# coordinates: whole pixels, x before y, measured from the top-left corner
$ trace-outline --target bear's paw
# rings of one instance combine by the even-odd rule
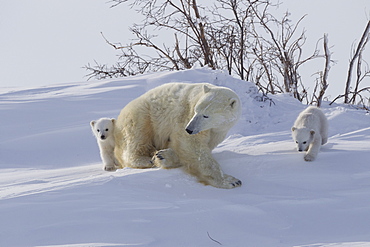
[[[105,171],[109,171],[112,172],[117,170],[118,169],[114,166],[105,166],[104,169]]]
[[[315,156],[311,154],[307,154],[304,156],[304,160],[307,161],[313,161],[315,158]]]
[[[166,169],[177,168],[181,166],[180,164],[177,156],[173,150],[169,148],[170,149],[165,149],[157,151],[153,157],[152,161],[155,166],[161,168]]]
[[[231,189],[232,188],[240,187],[242,184],[241,180],[238,179],[232,176],[224,174],[224,179],[223,186],[224,184],[223,188]]]

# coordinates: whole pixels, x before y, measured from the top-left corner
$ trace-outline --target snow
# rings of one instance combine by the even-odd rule
[[[288,95],[281,94],[264,101],[253,84],[237,80],[222,72],[203,69],[193,69],[185,71],[156,73],[116,80],[74,83],[47,87],[19,89],[12,91],[0,88],[0,124],[1,128],[0,155],[0,246],[173,246],[242,246],[359,247],[370,246],[370,117],[367,112],[344,105],[329,105],[325,102],[322,108],[329,121],[329,141],[322,148],[315,162],[304,162],[302,153],[295,152],[295,146],[291,138],[290,129],[296,117],[305,107]],[[154,87],[169,82],[207,82],[232,88],[239,94],[243,104],[242,117],[225,141],[214,150],[214,156],[219,162],[225,172],[242,180],[242,187],[229,190],[219,189],[197,183],[195,179],[179,169],[166,170],[156,169],[122,169],[115,172],[103,172],[98,147],[90,129],[89,121],[103,117],[117,117],[120,111],[128,102]]]

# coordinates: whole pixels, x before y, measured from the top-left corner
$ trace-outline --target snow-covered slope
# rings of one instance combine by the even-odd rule
[[[323,110],[329,120],[329,140],[314,162],[305,162],[302,154],[296,152],[290,134],[290,129],[298,113],[306,107],[287,95],[270,96],[272,100],[263,101],[253,85],[233,78],[221,72],[204,69],[195,69],[187,71],[158,73],[117,80],[76,83],[57,86],[0,92],[0,246],[220,246],[316,246],[370,246],[370,116],[366,112],[341,105],[330,106],[324,103]],[[231,131],[229,137],[214,150],[214,155],[226,173],[236,176],[243,181],[243,187],[230,190],[218,189],[200,184],[179,169],[168,170],[154,169],[139,170],[131,169],[122,169],[112,173],[103,171],[96,142],[89,127],[90,120],[106,117],[117,117],[120,111],[128,102],[154,87],[169,82],[207,82],[232,88],[238,93],[243,103],[243,118]]]

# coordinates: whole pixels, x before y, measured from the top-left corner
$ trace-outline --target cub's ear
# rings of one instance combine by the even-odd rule
[[[113,124],[115,123],[116,119],[112,118],[111,120]]]
[[[312,136],[316,133],[315,132],[314,130],[311,130],[310,133]]]
[[[235,98],[231,98],[233,99],[230,99],[229,103],[230,102],[231,109],[232,108],[236,107],[237,101]]]
[[[292,127],[291,130],[294,131],[298,128],[295,127]]]
[[[95,120],[94,120],[90,122],[91,127],[95,127],[94,126],[96,122]]]
[[[204,85],[203,88],[204,93],[208,93],[211,89],[206,85]]]

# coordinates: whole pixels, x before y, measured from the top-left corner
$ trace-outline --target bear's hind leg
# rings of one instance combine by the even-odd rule
[[[152,158],[148,156],[133,156],[135,157],[131,157],[127,163],[129,167],[134,168],[144,169],[147,168],[151,168],[155,167],[152,161]]]
[[[135,133],[130,136],[130,139],[124,140],[126,141],[125,150],[123,150],[123,158],[124,162],[128,167],[135,168],[143,169],[148,168],[153,168],[154,166],[152,161],[152,157],[156,150],[152,144],[149,140],[151,139],[150,135],[143,132]]]
[[[126,148],[122,148],[123,145],[119,146],[116,146],[115,151],[115,157],[120,167],[127,167],[143,169],[148,168],[153,168],[154,166],[152,161],[151,154],[155,152],[150,150],[149,149],[145,150],[145,155],[142,155],[143,152],[139,152],[139,150],[136,150],[136,152],[132,151],[133,149]],[[127,147],[127,145],[124,146]]]

